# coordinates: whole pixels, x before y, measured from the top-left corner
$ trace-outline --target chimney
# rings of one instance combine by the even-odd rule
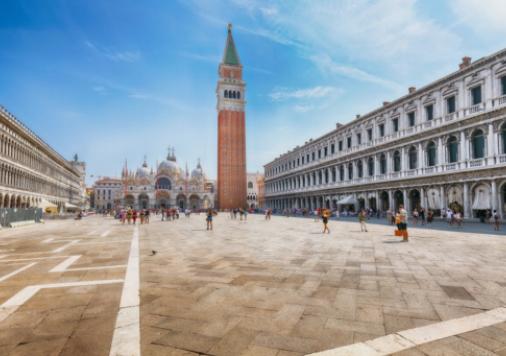
[[[356,114],[356,119],[358,119],[362,116],[360,114]]]
[[[384,107],[390,104],[390,102],[388,101],[383,101],[383,107]]]
[[[462,58],[462,61],[460,65],[459,64],[459,68],[460,70],[465,68],[469,66],[471,63],[471,57],[466,56]]]
[[[412,86],[411,87],[410,86],[408,90],[409,94],[415,93],[414,92],[416,91],[416,87]]]

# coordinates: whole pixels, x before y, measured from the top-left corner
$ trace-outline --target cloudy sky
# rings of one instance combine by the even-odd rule
[[[461,57],[468,54],[474,60],[506,47],[506,3],[502,0],[484,0],[418,1],[412,0],[284,1],[233,0],[229,1],[101,0],[0,1],[0,104],[12,112],[58,151],[69,158],[76,152],[88,163],[88,174],[95,177],[119,175],[125,158],[132,169],[140,165],[145,154],[152,166],[165,157],[168,146],[175,146],[179,164],[194,167],[199,157],[209,177],[216,176],[216,95],[217,67],[222,55],[226,37],[226,23],[231,22],[247,85],[247,154],[249,171],[261,171],[263,165],[281,153],[335,128],[335,122],[345,122],[405,93],[410,85],[421,86],[457,69]]]

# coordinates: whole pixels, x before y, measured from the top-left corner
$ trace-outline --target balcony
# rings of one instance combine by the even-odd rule
[[[412,169],[412,170],[405,171],[404,174],[404,175],[410,177],[408,176],[412,176],[416,175],[417,170],[416,169]]]
[[[479,159],[474,159],[469,161],[469,167],[473,168],[475,167],[479,167],[485,165],[485,159],[481,158]]]
[[[458,112],[455,112],[445,115],[445,121],[448,122],[446,121],[451,121],[458,118]]]
[[[475,105],[474,105],[466,109],[466,114],[469,115],[475,114],[485,110],[485,105],[484,103],[480,103]]]
[[[424,174],[431,174],[435,172],[435,168],[433,165],[432,167],[428,167],[424,168]]]
[[[506,106],[506,95],[504,95],[494,99],[493,102],[493,106],[496,107]]]
[[[454,170],[458,168],[458,167],[457,163],[449,163],[451,164],[447,164],[445,168],[445,170]]]

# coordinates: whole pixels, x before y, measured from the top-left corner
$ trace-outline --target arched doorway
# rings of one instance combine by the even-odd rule
[[[458,186],[453,186],[448,189],[447,198],[448,196],[448,207],[454,211],[457,212],[463,213],[463,193],[462,189]]]
[[[410,202],[410,206],[412,210],[419,209],[421,208],[421,197],[420,192],[416,189],[414,189],[410,191],[409,196]]]
[[[165,209],[170,207],[170,194],[166,191],[162,191],[157,191],[156,194],[156,204],[157,208]]]
[[[369,205],[370,209],[374,210],[375,212],[377,209],[377,204],[376,197],[370,197],[368,198],[369,202]]]
[[[134,196],[129,194],[130,195],[125,196],[125,200],[124,198],[125,203],[125,207],[127,208],[129,207],[134,208],[135,204],[135,200]]]
[[[358,201],[358,206],[359,210],[364,209],[365,207],[365,199],[363,197],[359,197],[357,201]]]
[[[384,191],[383,191],[379,194],[380,204],[380,210],[384,212],[385,212],[390,209],[389,202],[389,197],[388,192]]]
[[[177,205],[179,209],[184,210],[186,209],[187,205],[187,200],[185,195],[183,194],[179,194],[176,199]]]
[[[196,210],[194,209],[199,209],[201,208],[201,204],[200,199],[198,195],[192,194],[189,199],[190,201],[190,208]]]
[[[206,209],[211,208],[212,205],[210,200],[208,196],[205,196],[203,199],[203,208]]]
[[[143,193],[144,194],[140,194],[138,198],[139,206],[140,209],[148,209],[149,207],[149,199],[148,195]]]
[[[395,211],[398,211],[400,205],[404,205],[404,198],[403,193],[399,190],[398,190],[394,192],[394,207]]]
[[[484,183],[480,183],[474,187],[473,192],[472,208],[474,216],[480,219],[481,222],[485,222],[488,214],[491,209],[492,204],[491,203],[491,194],[490,186]]]
[[[502,218],[503,220],[506,216],[506,182],[504,182],[501,189],[501,201],[500,199],[502,206]]]

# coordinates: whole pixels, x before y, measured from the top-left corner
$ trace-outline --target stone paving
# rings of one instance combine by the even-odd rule
[[[506,306],[506,237],[462,232],[410,229],[410,243],[399,242],[390,226],[370,225],[368,233],[361,233],[357,222],[330,222],[331,235],[321,235],[321,223],[308,219],[276,217],[266,222],[262,216],[249,215],[248,221],[230,220],[227,214],[220,214],[215,220],[214,231],[206,231],[204,214],[162,223],[155,215],[149,225],[139,226],[140,250],[140,330],[142,355],[263,355],[292,356],[307,354],[365,341],[404,330],[471,315]],[[91,217],[80,221],[61,221],[0,232],[0,355],[109,355],[121,298],[134,228],[104,217]],[[506,355],[506,323],[499,324],[417,346],[398,353],[404,355]],[[47,285],[22,303],[11,302],[14,295],[35,285]]]

